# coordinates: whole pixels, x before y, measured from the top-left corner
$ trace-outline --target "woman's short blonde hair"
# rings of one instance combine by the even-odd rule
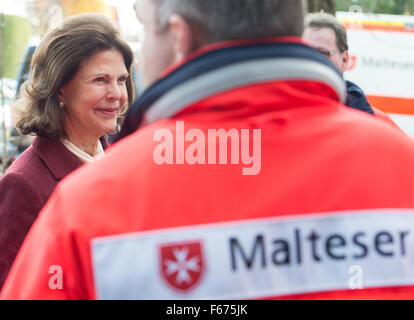
[[[64,128],[64,117],[63,110],[59,106],[58,96],[61,88],[70,81],[78,70],[82,62],[101,51],[114,49],[120,52],[124,58],[126,68],[130,73],[126,84],[128,96],[128,104],[123,112],[133,103],[134,93],[132,78],[132,70],[133,54],[131,48],[121,37],[118,27],[107,17],[97,14],[81,14],[65,19],[61,27],[54,29],[44,37],[33,55],[29,79],[22,85],[18,98],[15,103],[18,119],[15,125],[21,134],[26,135],[30,134],[52,139],[59,139],[66,136]]]

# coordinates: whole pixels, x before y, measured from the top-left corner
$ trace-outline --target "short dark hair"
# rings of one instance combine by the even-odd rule
[[[78,70],[82,62],[99,52],[113,49],[119,51],[122,55],[127,69],[130,75],[126,84],[128,96],[128,105],[132,105],[134,97],[134,92],[132,80],[132,70],[133,54],[130,47],[122,38],[116,25],[107,17],[97,14],[81,14],[65,19],[61,27],[51,31],[44,37],[33,55],[29,79],[21,87],[19,97],[15,103],[18,114],[18,120],[15,125],[22,135],[32,134],[51,139],[59,139],[65,136],[63,111],[59,106],[58,96],[61,88],[71,80]]]
[[[254,38],[274,37],[281,36],[301,36],[303,32],[304,14],[302,0],[153,0],[156,7],[158,25],[160,29],[165,29],[168,25],[168,20],[172,13],[180,14],[190,25],[194,31],[194,36],[199,46],[221,41],[225,41]]]
[[[310,14],[306,17],[305,24],[305,28],[313,28],[315,29],[328,28],[334,31],[336,38],[336,42],[338,49],[342,52],[347,51],[348,49],[347,33],[345,27],[332,15],[325,13],[314,13]]]

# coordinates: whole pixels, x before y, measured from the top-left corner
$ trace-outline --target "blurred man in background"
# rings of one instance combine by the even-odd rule
[[[212,299],[263,298],[414,298],[414,147],[412,141],[387,124],[342,105],[346,100],[346,88],[340,72],[323,56],[302,42],[303,12],[301,0],[138,0],[137,15],[144,25],[143,74],[149,87],[136,102],[127,117],[120,136],[126,137],[110,149],[102,159],[81,169],[60,184],[27,237],[2,291],[2,299]]]
[[[347,71],[350,59],[346,28],[333,16],[326,13],[316,13],[307,15],[305,23],[305,30],[302,38],[313,47],[327,57],[342,74]],[[372,114],[399,128],[386,113],[371,106],[366,97],[362,89],[353,82],[346,80],[347,91],[348,97],[346,103],[347,106]]]

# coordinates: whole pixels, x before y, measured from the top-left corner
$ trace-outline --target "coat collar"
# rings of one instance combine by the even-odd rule
[[[61,142],[54,140],[41,137],[36,137],[33,142],[32,145],[34,151],[43,161],[52,173],[56,180],[60,180],[73,171],[83,165],[82,161],[64,146]],[[100,140],[104,151],[108,146],[108,142],[103,136]]]
[[[120,132],[113,142],[118,141],[137,130],[140,126],[152,123],[159,120],[172,117],[189,106],[208,97],[238,88],[264,82],[299,80],[320,82],[331,88],[336,94],[336,100],[344,103],[346,99],[346,88],[341,75],[332,63],[320,53],[298,40],[292,39],[287,40],[283,38],[270,41],[228,44],[205,49],[193,55],[182,64],[172,67],[166,74],[143,93],[128,112]]]

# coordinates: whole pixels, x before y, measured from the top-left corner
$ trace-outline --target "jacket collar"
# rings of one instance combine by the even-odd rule
[[[155,83],[143,93],[128,112],[122,128],[115,141],[119,140],[132,133],[142,124],[148,124],[164,118],[168,118],[194,103],[207,97],[240,87],[262,82],[297,80],[306,80],[322,82],[334,90],[340,102],[345,103],[346,99],[346,88],[340,73],[326,57],[296,38],[276,38],[263,41],[253,41],[249,40],[233,43],[216,44],[210,47],[204,48],[193,54],[183,63],[173,66],[165,72],[164,77]]]
[[[54,140],[41,137],[37,136],[34,140],[32,144],[33,149],[36,154],[40,157],[51,172],[56,180],[60,180],[73,171],[83,165],[83,162],[64,146],[61,142]],[[100,140],[104,151],[108,146],[108,142],[103,136]]]

